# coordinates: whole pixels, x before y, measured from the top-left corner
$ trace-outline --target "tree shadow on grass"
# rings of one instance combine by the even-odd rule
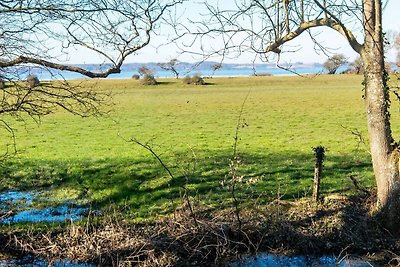
[[[181,201],[184,194],[191,196],[206,205],[219,209],[229,206],[233,201],[229,186],[221,186],[221,181],[230,181],[230,152],[203,151],[196,160],[196,166],[192,167],[192,160],[184,153],[165,156],[165,163],[174,175],[173,180],[151,155],[145,156],[141,159],[117,159],[70,161],[66,162],[58,161],[44,161],[38,160],[10,161],[1,169],[2,185],[2,191],[9,189],[28,190],[71,190],[79,200],[87,200],[100,209],[114,204],[125,207],[134,216],[145,217],[149,214],[170,214]],[[250,205],[252,200],[256,196],[261,196],[259,204],[266,204],[273,199],[294,199],[311,195],[313,176],[313,155],[295,152],[289,152],[280,154],[241,154],[242,164],[238,166],[238,175],[243,176],[243,182],[235,186],[242,205]],[[361,161],[338,155],[329,155],[321,184],[321,194],[338,193],[355,193],[351,180],[347,178],[351,175],[358,177],[362,186],[369,187],[373,186],[371,171],[371,166],[367,158]],[[251,180],[257,182],[247,183]]]
[[[359,159],[337,155],[329,155],[323,173],[321,188],[325,200],[317,205],[306,199],[295,200],[311,194],[314,163],[312,155],[292,152],[277,154],[240,154],[243,164],[239,166],[238,171],[245,181],[258,178],[255,184],[241,183],[237,186],[237,195],[243,218],[243,225],[239,228],[232,211],[235,207],[229,188],[221,186],[221,181],[229,179],[230,152],[220,153],[206,151],[198,154],[195,168],[191,164],[185,153],[171,155],[164,161],[176,177],[173,180],[151,155],[140,160],[134,159],[111,159],[94,161],[56,162],[36,161],[10,162],[2,168],[3,189],[16,188],[26,190],[72,188],[82,193],[82,198],[90,199],[99,209],[106,209],[111,205],[117,205],[127,218],[155,218],[181,210],[182,196],[185,192],[190,195],[196,214],[196,219],[201,221],[201,226],[193,224],[193,219],[181,216],[175,221],[161,221],[161,231],[146,237],[151,246],[148,251],[156,251],[160,255],[170,254],[177,256],[182,263],[193,262],[208,264],[218,262],[224,258],[243,253],[258,253],[262,251],[268,251],[307,255],[333,254],[340,256],[351,254],[378,254],[385,250],[397,253],[400,249],[396,236],[388,234],[377,218],[370,215],[370,207],[375,202],[373,197],[366,195],[358,196],[349,176],[357,177],[362,187],[371,187],[373,183],[369,158]],[[130,255],[131,249],[111,249],[105,254],[98,255],[102,260],[112,255]],[[350,195],[350,197],[330,198],[332,192]]]

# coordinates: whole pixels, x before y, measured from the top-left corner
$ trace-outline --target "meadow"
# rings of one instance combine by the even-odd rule
[[[349,195],[357,193],[349,177],[355,177],[363,188],[373,188],[374,184],[367,141],[360,142],[360,136],[367,140],[365,110],[362,95],[362,76],[350,75],[319,75],[321,76],[241,77],[207,79],[206,86],[186,85],[175,79],[161,79],[158,86],[142,86],[140,82],[128,79],[87,81],[88,86],[95,84],[96,90],[112,92],[114,104],[108,116],[83,118],[60,111],[42,118],[40,124],[28,119],[25,123],[14,121],[18,154],[2,164],[0,190],[43,190],[54,201],[69,199],[103,209],[113,206],[120,210],[127,219],[138,221],[156,218],[171,214],[182,202],[182,196],[186,193],[195,203],[211,209],[223,209],[232,205],[233,199],[228,185],[232,174],[232,157],[236,132],[238,137],[237,151],[241,161],[233,165],[241,179],[235,188],[241,206],[262,206],[277,198],[286,199],[296,199],[312,195],[314,160],[312,148],[321,145],[327,148],[321,186],[322,195],[336,193]],[[150,146],[159,156],[173,174],[173,179],[150,152],[131,141],[132,137]],[[398,103],[393,103],[391,112],[394,122],[399,118]],[[6,133],[0,143],[2,150],[11,142]],[[396,124],[393,130],[400,130]]]

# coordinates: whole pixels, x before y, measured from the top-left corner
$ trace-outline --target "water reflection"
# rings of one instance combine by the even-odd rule
[[[0,260],[0,267],[4,266],[11,267],[33,267],[31,266],[40,267],[46,267],[50,266],[55,267],[94,267],[95,265],[81,263],[77,263],[58,261],[52,264],[50,264],[47,262],[40,259],[36,259],[32,257],[26,257],[22,259]]]
[[[269,254],[263,254],[255,256],[247,257],[239,262],[230,263],[225,267],[367,267],[376,266],[369,262],[356,259],[347,258],[339,259],[335,257],[325,256],[317,258],[318,257],[304,256],[288,256]]]
[[[0,195],[0,209],[1,211],[5,211],[9,209],[10,207],[14,206],[19,207],[26,206],[32,204],[33,199],[36,197],[37,193],[35,192],[27,192],[13,191],[10,191],[6,192],[1,192]]]
[[[74,221],[83,218],[86,213],[87,215],[88,209],[86,208],[73,207],[63,206],[59,206],[57,207],[51,207],[43,209],[39,209],[27,210],[19,212],[15,214],[11,215],[6,218],[0,220],[0,223],[5,223],[9,224],[23,222],[37,223],[42,222],[61,222],[67,220],[72,220]]]
[[[38,199],[42,201],[46,201],[46,199],[40,197],[40,193],[36,192],[29,192],[9,191],[7,192],[0,193],[0,224],[8,224],[24,222],[36,223],[43,222],[61,222],[67,220],[77,220],[83,218],[89,210],[88,208],[76,206],[72,203],[63,203],[63,205],[52,207],[48,207],[41,209],[35,209],[31,207],[35,199]]]
[[[47,202],[46,198],[42,197],[40,192],[35,192],[31,191],[27,192],[13,191],[9,191],[0,193],[0,224],[10,224],[24,222],[36,223],[43,222],[61,222],[67,220],[77,220],[83,218],[88,213],[89,209],[84,207],[77,206],[72,203],[63,202],[63,205],[52,207],[46,207],[42,209],[37,209],[33,208],[33,205],[36,200]],[[66,261],[59,261],[50,265],[49,263],[41,259],[28,256],[24,257],[21,259],[17,259],[0,254],[0,267],[5,266],[36,266],[40,267],[44,266],[65,267],[90,267],[95,265],[68,262]]]

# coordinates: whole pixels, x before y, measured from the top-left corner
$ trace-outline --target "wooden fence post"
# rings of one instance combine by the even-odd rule
[[[325,157],[326,148],[322,146],[318,146],[313,148],[315,159],[314,179],[313,192],[313,199],[316,203],[319,199],[320,189],[320,181],[322,172],[323,164]]]

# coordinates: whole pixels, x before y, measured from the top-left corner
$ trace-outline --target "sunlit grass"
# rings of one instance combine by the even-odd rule
[[[1,189],[41,189],[54,193],[54,199],[59,199],[61,194],[66,198],[71,191],[70,197],[92,202],[102,209],[114,204],[125,208],[126,215],[132,218],[146,218],[169,213],[177,205],[182,194],[182,185],[186,184],[191,196],[204,204],[217,208],[229,205],[231,198],[227,189],[219,184],[229,174],[229,162],[240,108],[248,95],[242,116],[246,124],[239,132],[238,152],[243,162],[239,169],[245,180],[254,179],[256,183],[240,185],[238,193],[244,204],[251,205],[256,198],[262,204],[275,197],[294,198],[311,195],[313,170],[313,158],[312,147],[323,145],[328,149],[323,175],[322,188],[323,193],[336,192],[350,194],[354,192],[349,176],[355,175],[362,186],[370,187],[374,185],[371,171],[370,158],[365,145],[358,142],[357,138],[346,129],[358,129],[367,140],[366,123],[362,95],[361,76],[332,75],[313,77],[262,77],[218,78],[209,79],[206,86],[185,85],[174,79],[166,79],[156,86],[144,86],[133,80],[101,80],[94,82],[97,90],[110,90],[114,96],[114,108],[107,117],[89,118],[76,117],[61,111],[43,118],[41,124],[15,122],[17,143],[19,154],[2,166]],[[129,141],[133,137],[144,143],[149,143],[175,175],[174,181],[163,169],[149,152]],[[394,120],[399,117],[398,107],[394,105],[392,116]],[[1,142],[2,147],[11,141],[5,138]]]

